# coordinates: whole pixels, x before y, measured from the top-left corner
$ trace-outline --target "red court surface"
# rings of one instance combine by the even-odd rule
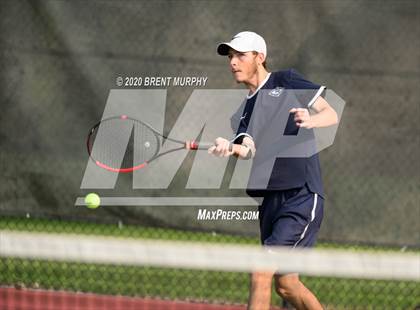
[[[78,293],[61,291],[25,289],[19,289],[7,287],[0,287],[0,310],[132,310],[137,309],[164,310],[246,310],[246,305],[222,305],[194,302],[175,301],[155,299],[118,296],[101,295],[88,293]]]

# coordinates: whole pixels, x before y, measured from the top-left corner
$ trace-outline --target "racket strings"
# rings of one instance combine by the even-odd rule
[[[155,133],[143,124],[130,119],[124,119],[117,118],[104,121],[94,128],[89,138],[88,147],[91,152],[91,158],[96,162],[113,169],[125,169],[138,166],[149,160],[155,156],[159,149],[159,140]]]
[[[148,161],[156,155],[159,149],[159,145],[160,141],[155,133],[150,129],[146,126],[138,122],[134,122],[134,139],[132,140],[133,144],[133,150],[132,154],[134,157],[133,162],[135,166],[137,162],[138,163],[142,163]]]

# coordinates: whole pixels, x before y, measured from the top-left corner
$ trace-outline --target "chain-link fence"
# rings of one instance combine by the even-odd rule
[[[321,246],[381,250],[385,249],[417,251],[420,244],[419,170],[420,143],[418,134],[420,61],[420,4],[416,1],[240,1],[1,1],[0,6],[0,95],[2,111],[0,118],[1,164],[0,210],[2,229],[112,235],[127,237],[258,243],[258,222],[197,221],[197,207],[107,206],[94,211],[75,206],[76,198],[90,192],[79,188],[88,160],[85,143],[88,131],[102,116],[110,90],[116,88],[117,77],[176,76],[193,76],[208,77],[205,89],[240,88],[231,77],[227,60],[216,55],[216,45],[242,30],[252,30],[262,35],[268,43],[268,66],[271,71],[294,67],[310,80],[332,89],[347,102],[334,144],[320,154],[326,194],[325,215],[319,237]],[[380,308],[411,308],[420,303],[415,296],[419,284],[379,282],[316,282],[312,285],[330,296],[324,297],[324,303],[332,307],[367,308],[369,303],[351,303],[364,291],[372,288],[371,296],[388,289],[390,295],[402,295],[403,300],[374,299],[370,304],[381,304]],[[157,196],[192,195],[185,187],[186,169],[179,172],[167,191],[133,190],[130,175],[120,175],[115,190],[96,190],[100,195]],[[30,264],[6,261],[11,276],[2,278],[1,284],[39,285],[45,288],[80,290],[77,284],[56,284],[30,279]],[[164,133],[169,132],[194,87],[168,87]],[[109,293],[149,296],[150,292],[137,293],[120,289]],[[218,193],[234,196],[243,192],[229,190],[225,185]],[[231,302],[245,303],[245,296]],[[106,292],[99,288],[93,292]]]
[[[6,218],[0,221],[1,237],[4,253],[0,253],[0,292],[3,296],[0,306],[4,306],[8,309],[44,309],[49,304],[59,310],[66,309],[65,305],[79,299],[74,309],[116,309],[123,302],[114,296],[129,296],[134,298],[131,306],[124,309],[189,309],[193,310],[234,309],[244,309],[248,299],[250,280],[249,272],[241,272],[237,267],[247,263],[257,270],[257,266],[265,266],[266,260],[256,260],[249,255],[251,247],[259,245],[255,238],[222,234],[136,226],[77,223],[73,221],[45,220],[27,220]],[[397,249],[359,246],[344,246],[323,243],[319,250],[329,251],[326,256],[312,257],[310,262],[287,260],[278,263],[279,268],[291,266],[296,270],[302,270],[301,280],[317,297],[325,309],[414,309],[420,302],[417,292],[420,288],[418,264],[418,252],[412,250],[402,255]],[[183,243],[191,241],[206,250],[203,257],[195,251],[188,252],[182,251]],[[277,295],[273,282],[271,304],[278,307],[284,304]],[[208,248],[216,245],[222,246],[223,252],[218,254]],[[114,304],[114,308],[100,304],[107,298]],[[31,298],[40,308],[28,306],[26,301]],[[314,272],[306,273],[304,266],[313,265]],[[391,267],[383,259],[394,260]],[[138,247],[137,241],[143,242],[146,246]],[[241,249],[231,248],[240,245]],[[241,252],[238,256],[234,250]],[[337,250],[343,251],[339,256]],[[351,258],[356,257],[358,262]]]

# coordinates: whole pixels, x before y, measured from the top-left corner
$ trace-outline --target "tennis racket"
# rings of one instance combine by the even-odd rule
[[[121,115],[107,118],[94,125],[90,130],[87,139],[87,150],[90,157],[96,165],[109,171],[115,172],[128,173],[143,168],[156,159],[166,154],[181,150],[208,150],[214,143],[199,143],[193,140],[182,141],[166,137],[148,124],[139,120],[133,119],[126,115]],[[162,139],[168,140],[176,143],[180,146],[163,152],[160,152]],[[230,144],[230,150],[232,151],[234,145]]]

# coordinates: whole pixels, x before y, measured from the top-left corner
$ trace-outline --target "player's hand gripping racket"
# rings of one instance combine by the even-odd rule
[[[87,150],[91,159],[100,167],[109,171],[126,173],[134,171],[142,168],[152,161],[166,154],[180,150],[188,149],[191,150],[208,150],[214,143],[198,143],[194,141],[182,141],[166,137],[150,126],[142,121],[131,118],[125,115],[121,115],[104,119],[93,126],[89,132],[87,140]],[[177,147],[160,153],[161,139],[167,139],[180,145]]]

